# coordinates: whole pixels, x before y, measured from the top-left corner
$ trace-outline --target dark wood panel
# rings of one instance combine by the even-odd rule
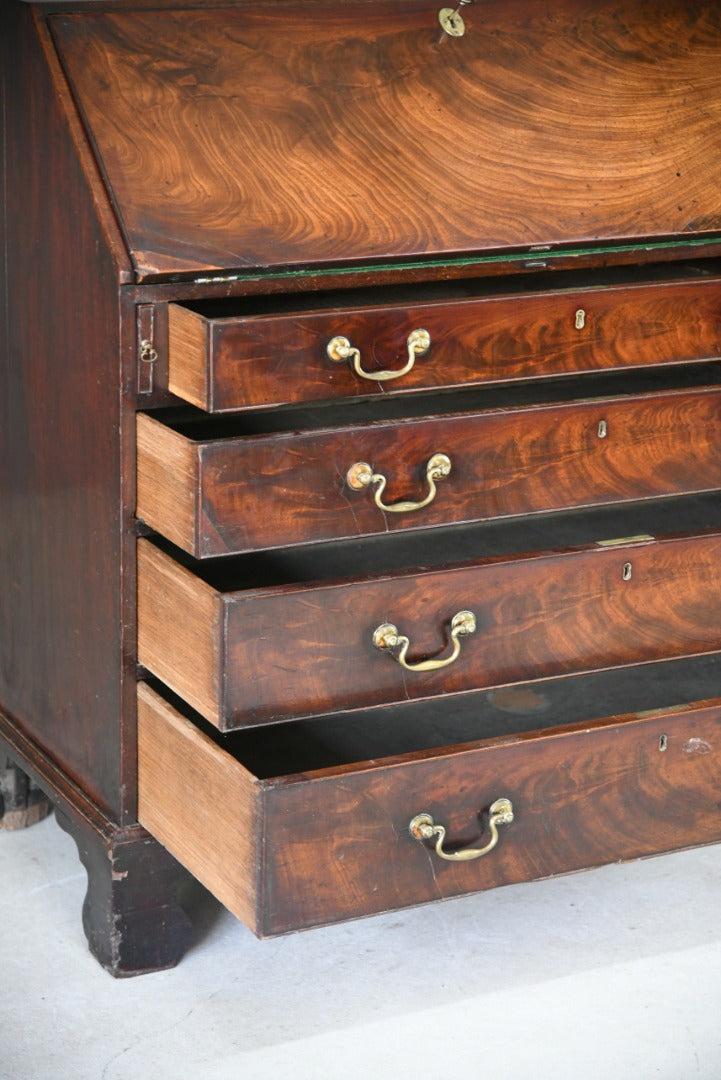
[[[721,355],[721,281],[708,280],[510,295],[503,297],[479,296],[444,302],[381,306],[260,316],[208,317],[177,305],[169,305],[169,385],[174,394],[214,413],[310,400],[405,392],[603,370],[612,370],[707,359]],[[358,376],[349,362],[336,363],[327,356],[327,343],[340,334],[360,351],[364,371],[401,370],[408,358],[407,337],[419,327],[430,332],[431,347],[404,376],[380,383]]]
[[[267,793],[266,831],[273,841],[267,848],[263,932],[272,934],[584,868],[720,840],[719,787],[721,780],[721,709],[716,701],[710,707],[682,710],[642,721],[632,718],[582,731],[523,738],[418,760],[383,761],[283,782]],[[416,814],[427,811],[448,828],[447,848],[470,846],[488,840],[487,811],[490,804],[502,795],[513,801],[514,823],[500,827],[498,847],[477,861],[450,864],[437,857],[431,847],[409,837],[408,824]],[[666,751],[660,751],[662,734],[666,736]]]
[[[721,97],[721,25],[716,4],[668,2],[661,19],[652,0],[564,0],[552,7],[493,0],[466,10],[466,36],[453,40],[440,33],[434,0],[411,0],[392,4],[270,6],[174,11],[128,11],[55,17],[53,26],[114,193],[140,276],[234,269],[435,257],[576,242],[636,241],[675,234],[688,239],[721,231],[716,175],[721,151],[717,104]]]
[[[195,442],[147,415],[138,417],[138,516],[193,556],[201,557],[509,516],[549,510],[721,488],[721,391],[703,390],[491,412],[467,416],[448,416],[299,433]],[[388,479],[382,498],[384,505],[423,500],[428,496],[427,464],[440,451],[451,460],[451,475],[437,481],[434,502],[419,510],[387,513],[373,502],[378,483],[354,491],[347,474],[360,461]]]
[[[0,261],[5,328],[0,357],[0,707],[23,731],[49,750],[57,763],[108,813],[120,820],[122,796],[120,688],[121,671],[120,470],[118,388],[119,268],[106,244],[106,230],[100,220],[36,32],[31,7],[15,3],[1,5],[2,73],[6,97],[4,142],[9,151],[6,162],[5,258]]]
[[[441,570],[398,574],[391,577],[215,594],[224,614],[218,617],[210,587],[147,541],[139,541],[140,662],[221,729],[413,700],[564,674],[721,650],[716,612],[721,599],[721,535],[712,535],[491,560]],[[375,629],[392,622],[410,639],[409,660],[413,662],[449,654],[449,620],[464,609],[475,613],[478,632],[462,639],[461,654],[454,664],[437,671],[409,672],[372,642]],[[193,668],[181,659],[189,649],[203,659]],[[194,611],[210,609],[206,626]],[[632,568],[629,580],[624,580],[626,563]]]

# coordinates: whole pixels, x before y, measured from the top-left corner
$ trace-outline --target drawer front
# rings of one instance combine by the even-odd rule
[[[721,488],[721,391],[705,390],[511,410],[279,435],[194,442],[148,416],[138,416],[138,517],[197,558],[334,539],[490,519],[542,511],[710,490]],[[448,459],[433,471],[441,453]]]
[[[256,933],[272,934],[713,841],[721,840],[721,705],[717,700],[644,717],[632,716],[487,742],[260,781],[145,686],[139,688],[139,821]],[[498,844],[484,855],[470,861],[447,861],[436,854],[432,842],[412,838],[408,828],[414,816],[426,812],[448,831],[443,851],[482,847],[489,841],[488,810],[499,797],[511,800],[514,821],[497,825]]]
[[[488,560],[449,569],[322,585],[313,584],[234,592],[217,592],[147,541],[139,541],[139,661],[213,723],[225,729],[460,692],[564,674],[721,650],[718,610],[721,603],[721,535],[714,535]],[[407,670],[399,664],[401,640],[394,645],[391,627],[408,638],[406,662],[413,666],[434,658],[448,661],[436,670]],[[469,610],[475,618],[476,632],[461,618],[451,630],[453,617]]]
[[[721,352],[721,282],[715,279],[697,283],[671,283],[475,299],[451,302],[235,318],[207,318],[179,305],[169,305],[169,390],[203,409],[216,412],[305,401],[446,388],[519,379],[693,361],[717,357]],[[355,355],[335,361],[328,354],[329,343],[341,336],[358,352],[359,375],[355,369]],[[431,344],[425,352],[409,351],[408,339],[418,330],[426,330]],[[394,376],[377,382],[379,371]]]
[[[264,931],[268,934],[345,918],[658,853],[721,839],[721,709],[716,708],[561,736],[549,735],[505,746],[497,745],[422,762],[411,762],[276,788],[268,802],[265,825],[273,844],[266,854]],[[427,813],[447,830],[447,848],[479,847],[489,842],[488,810],[499,797],[511,800],[514,821],[499,828],[498,845],[486,855],[468,862],[448,862],[437,856],[432,845],[410,837],[409,823],[418,813]],[[666,751],[659,750],[664,734]]]

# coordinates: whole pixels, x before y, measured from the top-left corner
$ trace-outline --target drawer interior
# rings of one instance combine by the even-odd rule
[[[202,441],[261,436],[277,433],[302,432],[380,422],[399,421],[438,415],[469,414],[606,398],[620,398],[717,387],[721,385],[721,362],[709,360],[684,365],[577,376],[560,376],[552,380],[532,380],[505,385],[459,390],[444,390],[399,397],[394,395],[315,403],[311,406],[300,404],[283,406],[270,410],[214,416],[192,406],[173,407],[151,414],[188,439]]]
[[[152,542],[219,592],[262,589],[347,579],[366,580],[397,572],[452,566],[480,559],[572,548],[636,536],[659,537],[721,531],[721,499],[716,491],[693,496],[652,500],[628,506],[610,506],[550,514],[539,514],[513,520],[485,522],[411,534],[397,534],[314,545],[308,548],[298,548],[199,561],[191,558],[161,538],[155,537]]]
[[[721,274],[721,259],[708,258],[701,261],[684,261],[636,266],[612,266],[599,270],[586,268],[570,271],[518,273],[495,279],[490,277],[460,279],[448,281],[422,281],[408,284],[371,285],[350,289],[320,290],[313,292],[284,295],[282,307],[288,314],[315,311],[337,311],[389,305],[428,304],[458,300],[471,300],[483,297],[522,296],[548,289],[555,293],[563,290],[596,289],[611,286],[621,287],[642,284],[662,284],[670,282],[696,282]],[[279,298],[272,294],[184,301],[181,306],[208,319],[253,318],[278,314]]]
[[[608,717],[647,715],[652,711],[681,708],[692,702],[721,696],[721,656],[714,654],[523,684],[456,697],[416,702],[222,734],[179,698],[153,680],[149,683],[208,737],[256,777],[264,781],[295,774],[316,772],[364,762],[420,754],[449,746],[527,736],[557,728],[580,728]]]

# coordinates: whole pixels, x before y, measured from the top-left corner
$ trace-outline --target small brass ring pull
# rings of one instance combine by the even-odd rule
[[[476,633],[476,619],[471,611],[462,611],[453,616],[451,623],[452,652],[448,657],[441,659],[431,659],[414,663],[406,661],[406,656],[410,645],[409,638],[399,634],[398,629],[394,624],[386,623],[377,627],[373,635],[373,643],[376,648],[383,650],[399,649],[398,653],[391,653],[394,659],[406,670],[415,672],[432,671],[447,667],[456,661],[461,651],[460,637]]]
[[[365,379],[379,382],[397,379],[408,373],[413,367],[417,356],[424,355],[430,347],[431,343],[430,335],[425,329],[415,329],[407,338],[408,359],[405,365],[397,371],[385,370],[374,372],[367,372],[362,368],[360,350],[352,346],[348,339],[343,336],[336,336],[327,344],[327,355],[333,362],[341,362],[351,360],[356,374]]]
[[[371,466],[365,462],[356,462],[347,472],[346,479],[349,486],[354,490],[358,491],[373,485],[377,488],[374,493],[375,503],[382,511],[396,513],[417,511],[429,505],[434,499],[437,492],[436,483],[447,477],[451,471],[451,462],[449,457],[442,453],[434,453],[428,461],[426,467],[426,478],[429,490],[425,498],[420,501],[401,501],[391,504],[385,504],[381,499],[387,483],[387,478],[382,474],[373,472]]]
[[[442,825],[436,825],[432,816],[426,812],[416,815],[409,824],[410,836],[420,841],[435,840],[435,852],[441,858],[448,861],[470,861],[481,857],[488,853],[497,845],[499,837],[498,826],[510,824],[514,821],[513,805],[508,798],[499,798],[489,808],[489,827],[491,835],[487,844],[480,848],[467,848],[452,852],[443,851],[443,846],[446,836],[446,828]]]

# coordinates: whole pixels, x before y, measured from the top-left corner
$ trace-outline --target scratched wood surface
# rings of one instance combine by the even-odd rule
[[[138,516],[196,558],[508,516],[570,507],[626,501],[721,488],[721,391],[711,389],[540,407],[346,427],[330,430],[195,442],[148,416],[138,416]],[[451,459],[451,475],[437,482],[435,499],[426,507],[410,512],[385,512],[374,503],[375,485],[354,491],[346,477],[355,462],[365,462],[388,481],[382,497],[386,505],[427,496],[426,465],[438,451]]]
[[[148,541],[139,540],[139,661],[219,728],[228,729],[456,693],[572,673],[721,650],[717,613],[721,599],[721,535],[714,533],[695,537],[486,560],[469,565],[357,580],[214,593],[207,584]],[[391,621],[410,639],[409,661],[448,655],[449,620],[464,609],[475,613],[477,633],[462,639],[461,654],[453,664],[437,671],[409,672],[372,643],[377,626]],[[186,656],[196,654],[206,659],[189,665]],[[623,580],[626,563],[631,565],[630,580]]]
[[[437,0],[399,0],[381,3],[228,5],[218,9],[105,11],[52,17],[55,37],[114,196],[140,279],[199,271],[321,265],[495,252],[532,246],[701,237],[721,231],[721,194],[717,180],[721,151],[721,12],[714,2],[666,0],[661,13],[655,0],[560,0],[552,5],[516,0],[488,0],[465,9],[466,35],[452,40],[440,32]]]

